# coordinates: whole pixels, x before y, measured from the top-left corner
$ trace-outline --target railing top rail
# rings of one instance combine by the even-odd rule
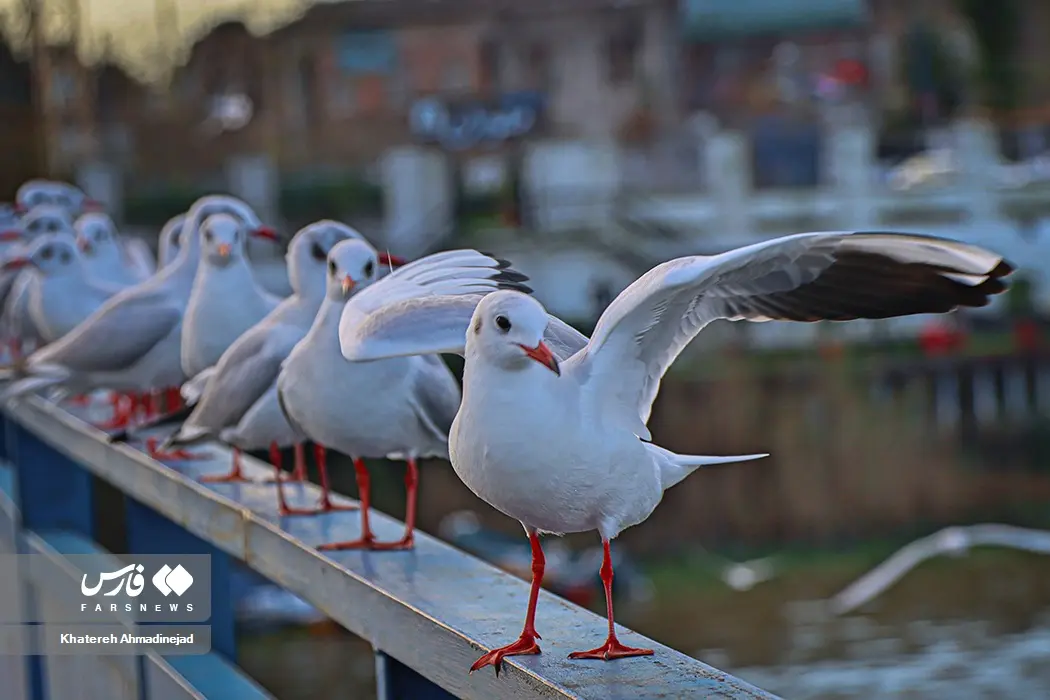
[[[655,657],[606,663],[569,661],[566,654],[602,634],[604,619],[544,591],[539,604],[543,654],[509,659],[498,679],[492,672],[466,673],[481,651],[502,644],[521,627],[521,605],[528,595],[527,583],[422,532],[417,535],[415,551],[377,554],[353,551],[321,554],[314,547],[322,541],[356,536],[357,513],[335,513],[312,517],[279,519],[273,484],[200,484],[195,476],[228,470],[230,451],[213,443],[207,446],[212,457],[169,467],[153,460],[134,445],[109,444],[106,435],[63,408],[32,395],[10,403],[7,417],[97,476],[309,602],[344,627],[460,698],[593,698],[597,700],[718,697],[768,699],[774,696],[676,651],[632,632],[624,633],[624,643],[655,648]],[[378,538],[396,539],[404,526],[377,512],[372,524]],[[320,492],[313,484],[289,487],[291,506],[315,503]],[[272,477],[272,469],[246,457],[243,462],[249,478]]]

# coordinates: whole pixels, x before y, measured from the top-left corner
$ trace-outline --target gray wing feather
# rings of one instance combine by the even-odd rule
[[[354,361],[371,360],[402,356],[437,354],[464,354],[467,333],[473,313],[484,294],[458,295],[430,296],[407,299],[389,304],[372,313],[366,314],[357,313],[348,305],[344,310],[340,325],[340,346],[345,358]],[[564,360],[587,345],[586,337],[555,317],[550,316],[545,339],[559,359]]]
[[[756,244],[711,257],[701,256],[681,258],[658,265],[633,283],[610,304],[599,321],[589,346],[573,360],[584,378],[593,374],[617,376],[601,383],[603,398],[617,405],[638,407],[639,435],[648,435],[645,427],[664,372],[701,329],[715,319],[762,321],[775,320],[809,321],[889,318],[903,315],[946,312],[959,306],[982,306],[1007,287],[1001,280],[1014,269],[999,256],[980,248],[944,239],[910,234],[832,232],[799,234]]]
[[[264,332],[253,333],[249,332],[240,338],[223,354],[193,412],[185,422],[203,428],[216,434],[221,430],[235,425],[261,396],[276,382],[284,356],[271,336]]]
[[[277,395],[279,408],[289,426],[296,435],[300,441],[308,441],[310,438],[306,431],[292,417],[290,413],[287,409],[286,403],[282,394],[280,381],[277,382]]]
[[[419,369],[416,375],[414,396],[421,421],[434,433],[439,440],[447,441],[453,421],[459,409],[461,398],[461,391],[455,377],[441,358],[436,355],[425,355],[420,357]]]
[[[108,372],[122,370],[135,363],[175,329],[182,317],[182,310],[171,304],[160,290],[143,293],[141,288],[133,287],[114,296],[63,338],[33,354],[32,361],[60,365],[79,372]]]

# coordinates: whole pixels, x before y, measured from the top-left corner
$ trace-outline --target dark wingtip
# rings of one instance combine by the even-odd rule
[[[992,278],[1002,278],[1008,276],[1016,270],[1016,267],[1012,264],[1004,259],[1002,259],[992,271],[988,273],[988,276]]]

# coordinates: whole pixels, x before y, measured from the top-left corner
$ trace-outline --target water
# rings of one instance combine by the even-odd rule
[[[923,564],[858,614],[835,618],[826,613],[824,601],[882,557],[860,557],[854,552],[818,556],[805,563],[788,564],[780,575],[745,592],[730,590],[707,570],[692,565],[662,565],[653,574],[656,596],[650,603],[622,606],[618,613],[622,623],[789,700],[840,700],[868,698],[1029,700],[1050,697],[1050,557],[987,548],[958,559],[940,559]],[[320,634],[298,631],[246,638],[241,665],[282,700],[321,700],[374,696],[374,669],[369,645],[343,632]]]

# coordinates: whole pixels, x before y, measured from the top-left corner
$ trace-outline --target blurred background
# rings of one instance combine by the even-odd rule
[[[1031,528],[1030,542],[1050,528],[1050,283],[1050,4],[1028,0],[356,0],[312,4],[295,0],[0,0],[0,199],[11,199],[20,182],[43,174],[77,183],[107,207],[123,232],[154,242],[160,226],[203,193],[235,193],[288,233],[320,217],[343,219],[392,252],[414,257],[445,248],[471,246],[504,254],[535,281],[537,298],[586,333],[615,294],[652,265],[680,255],[711,253],[796,231],[864,228],[928,232],[977,243],[1003,253],[1022,269],[1011,292],[977,313],[855,324],[714,324],[689,348],[666,379],[650,423],[655,441],[688,454],[771,452],[769,460],[703,471],[673,489],[650,521],[622,535],[618,548],[619,621],[786,698],[1050,698],[1050,559],[1027,546],[984,548],[933,538],[953,554],[907,567],[899,583],[839,616],[824,602],[908,543],[950,527],[999,522]],[[243,668],[283,700],[325,700],[374,694],[370,650],[275,592],[245,587]],[[423,466],[421,526],[502,567],[528,575],[528,548],[519,527],[472,496],[443,462]],[[595,536],[547,542],[549,587],[583,605],[602,606]],[[402,515],[401,467],[372,470],[379,509]],[[351,468],[336,469],[338,490],[355,494]]]

